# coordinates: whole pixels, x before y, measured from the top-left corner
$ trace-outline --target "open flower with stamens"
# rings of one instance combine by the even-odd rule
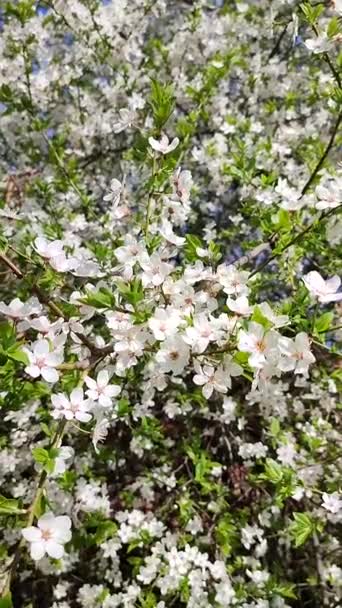
[[[98,373],[96,381],[88,376],[85,378],[85,382],[88,388],[86,392],[87,395],[91,400],[96,401],[103,407],[110,407],[112,404],[112,399],[120,394],[121,390],[120,386],[113,384],[109,384],[109,374],[107,370],[102,370]]]
[[[89,412],[93,405],[93,402],[89,399],[84,399],[84,393],[82,388],[75,388],[71,393],[69,399],[65,393],[61,393],[51,396],[51,400],[54,408],[52,415],[55,419],[65,418],[67,420],[75,419],[81,422],[88,422],[92,416]]]
[[[56,367],[63,362],[63,353],[60,351],[50,351],[50,346],[48,340],[43,339],[34,342],[32,350],[25,347],[23,349],[29,360],[29,365],[25,367],[25,372],[34,378],[38,378],[40,375],[46,382],[53,383],[58,382],[59,376]]]
[[[71,540],[71,519],[67,516],[57,516],[56,518],[52,512],[48,512],[38,519],[37,526],[30,526],[23,529],[22,532],[23,537],[30,543],[30,556],[36,561],[40,560],[45,554],[55,559],[60,559],[64,553],[64,545]]]

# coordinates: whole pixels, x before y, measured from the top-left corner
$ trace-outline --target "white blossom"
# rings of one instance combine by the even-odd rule
[[[179,139],[176,137],[170,142],[168,137],[164,133],[159,140],[154,139],[153,137],[149,137],[149,143],[152,148],[156,151],[161,153],[164,155],[169,153],[173,151],[177,147],[179,143]]]
[[[341,284],[341,279],[336,275],[326,280],[316,271],[312,271],[303,277],[303,281],[305,285],[312,295],[317,298],[319,302],[323,303],[327,303],[336,301],[340,301],[342,298],[342,292],[338,292]]]
[[[48,512],[38,519],[37,526],[30,526],[22,529],[22,534],[26,540],[30,543],[30,556],[36,561],[40,560],[45,554],[55,559],[60,559],[64,553],[64,545],[71,540],[71,519],[67,516],[54,516],[52,512]]]
[[[56,368],[63,362],[63,353],[60,351],[56,351],[50,350],[50,346],[48,340],[43,339],[35,342],[32,346],[32,350],[26,347],[23,348],[24,353],[26,354],[29,360],[29,364],[25,368],[25,372],[34,378],[42,377],[46,382],[53,383],[57,382],[59,378],[59,374]]]
[[[81,422],[88,422],[92,416],[89,412],[93,405],[93,402],[89,399],[84,399],[84,392],[82,388],[76,388],[71,391],[69,398],[65,393],[54,394],[50,397],[54,408],[52,412],[53,417],[57,419],[64,417],[67,420],[75,419]]]
[[[109,374],[107,370],[101,370],[98,374],[96,380],[88,376],[85,377],[84,380],[88,388],[86,393],[90,400],[96,401],[103,407],[111,407],[113,398],[118,396],[121,392],[121,388],[116,384],[109,384]]]

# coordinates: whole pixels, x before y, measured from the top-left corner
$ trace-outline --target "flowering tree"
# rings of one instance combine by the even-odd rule
[[[341,239],[342,179],[338,158],[342,142],[342,105],[341,1],[251,0],[0,0],[1,60],[0,101],[1,194],[0,259],[1,274],[0,331],[1,548],[0,607],[93,608],[240,607],[244,608],[337,607],[342,602],[341,531],[341,432],[338,399],[342,378],[339,356],[341,291],[338,264]]]

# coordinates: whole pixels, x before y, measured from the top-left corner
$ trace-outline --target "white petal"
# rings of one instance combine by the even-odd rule
[[[335,292],[339,289],[341,282],[341,280],[339,276],[335,275],[334,276],[327,280],[326,282],[326,286],[329,290],[329,291],[334,293]]]
[[[112,402],[111,398],[107,395],[100,395],[98,400],[100,405],[103,407],[110,407],[112,403]]]
[[[98,373],[97,378],[97,385],[102,388],[104,388],[108,383],[109,379],[109,375],[107,370],[102,370]]]
[[[84,379],[85,383],[89,389],[90,389],[93,391],[97,389],[97,383],[95,380],[88,376],[87,375]]]
[[[209,399],[213,392],[213,385],[208,383],[209,384],[204,385],[202,389],[202,393],[205,398],[208,399]]]
[[[83,389],[81,388],[74,388],[70,395],[70,399],[71,403],[75,405],[78,403],[83,401],[84,397]]]
[[[54,514],[50,511],[49,511],[44,514],[44,515],[40,517],[37,524],[40,529],[44,530],[52,528],[55,520],[55,518]]]
[[[41,374],[43,378],[46,382],[53,383],[57,382],[59,378],[58,372],[57,372],[55,368],[47,367],[43,367],[41,370]]]
[[[64,547],[60,544],[54,540],[50,540],[46,542],[46,551],[49,556],[56,559],[60,559],[63,556],[64,552]]]
[[[206,376],[197,374],[193,377],[193,382],[197,385],[201,386],[207,383],[208,379]]]
[[[35,542],[31,544],[30,550],[30,554],[33,560],[37,561],[41,559],[45,554],[45,543],[44,541],[42,542]]]
[[[178,146],[179,142],[179,138],[177,137],[175,138],[174,138],[168,147],[166,151],[166,153],[168,153],[172,151]]]
[[[71,526],[71,518],[65,515],[63,516],[57,516],[55,519],[55,527],[59,530],[64,531],[66,530],[70,530]]]
[[[92,416],[92,415],[85,412],[80,411],[75,413],[75,418],[81,422],[87,422],[91,420]]]
[[[161,145],[158,140],[157,140],[152,137],[151,136],[148,140],[149,143],[152,148],[157,151],[161,151],[162,146]]]
[[[33,350],[35,355],[43,355],[48,353],[49,351],[49,344],[47,340],[39,340],[34,344],[34,348]]]
[[[57,408],[63,408],[68,407],[69,403],[69,402],[65,394],[61,393],[55,395],[51,395],[51,401],[54,407]]]
[[[48,247],[48,240],[43,237],[39,237],[35,239],[34,244],[35,247],[39,254],[44,256],[46,254]]]
[[[32,526],[25,528],[21,531],[24,538],[29,542],[36,542],[40,540],[42,535],[41,536],[41,532],[38,527]]]
[[[108,397],[115,397],[120,394],[121,390],[121,387],[118,385],[110,385],[106,387],[105,396]]]
[[[30,366],[25,367],[25,372],[29,375],[34,378],[38,378],[40,376],[41,372],[40,368],[38,366],[34,365],[30,365]]]
[[[47,355],[45,360],[47,365],[53,367],[57,366],[63,362],[63,354],[64,353],[55,351],[48,354]]]

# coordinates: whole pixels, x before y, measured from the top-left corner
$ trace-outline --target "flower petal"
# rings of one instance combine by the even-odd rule
[[[43,378],[46,382],[53,383],[57,382],[59,378],[58,372],[57,372],[55,368],[47,367],[43,367],[41,370],[41,374]]]
[[[54,540],[48,540],[46,543],[46,551],[49,556],[56,559],[60,559],[63,556],[64,552],[64,547],[60,544]]]
[[[41,542],[35,542],[31,544],[30,550],[30,554],[33,560],[37,561],[41,559],[45,554],[45,542],[43,541]]]
[[[21,531],[24,538],[29,542],[36,542],[40,540],[42,536],[41,533],[40,529],[34,526],[30,526],[25,528]]]

